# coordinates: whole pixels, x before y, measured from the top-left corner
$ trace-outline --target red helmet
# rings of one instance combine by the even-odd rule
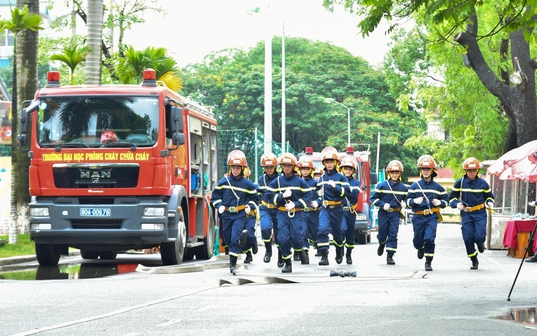
[[[340,166],[341,168],[346,167],[350,167],[356,170],[357,164],[356,160],[352,157],[344,157],[341,162]]]
[[[417,164],[418,168],[427,168],[436,169],[436,163],[432,156],[428,155],[422,155],[418,160]]]
[[[271,166],[275,166],[278,164],[278,160],[276,156],[272,153],[267,153],[269,154],[263,154],[263,156],[261,158],[261,165],[264,167]]]
[[[403,164],[398,160],[393,160],[389,162],[386,168],[386,172],[388,173],[392,171],[398,171],[402,173],[403,171]]]
[[[280,165],[287,164],[291,164],[294,166],[298,165],[297,164],[297,160],[295,156],[293,154],[289,153],[285,153],[283,154],[282,154],[279,160]]]
[[[301,156],[297,164],[298,167],[301,168],[309,168],[314,169],[314,164],[311,158],[306,156]]]
[[[477,170],[481,168],[481,164],[480,163],[476,158],[472,157],[468,158],[463,162],[462,168],[465,170],[472,169],[477,169]]]

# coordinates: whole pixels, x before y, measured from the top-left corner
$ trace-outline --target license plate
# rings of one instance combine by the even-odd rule
[[[80,216],[83,217],[110,217],[111,215],[111,209],[109,208],[80,208]]]

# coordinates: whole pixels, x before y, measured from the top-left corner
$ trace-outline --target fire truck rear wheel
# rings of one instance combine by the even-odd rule
[[[36,243],[35,246],[36,256],[38,261],[40,265],[45,266],[54,266],[58,264],[60,257],[60,246],[53,244],[48,244]]]
[[[115,260],[117,256],[117,251],[100,251],[99,253],[100,259],[105,260]]]
[[[80,249],[80,254],[83,259],[98,259],[99,255],[98,251],[96,251],[85,249]]]
[[[164,265],[174,265],[181,264],[185,252],[187,235],[186,226],[184,220],[184,216],[182,211],[178,211],[177,234],[175,241],[171,242],[161,243],[161,258]]]

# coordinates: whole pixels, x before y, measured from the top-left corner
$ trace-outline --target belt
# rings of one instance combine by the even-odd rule
[[[251,209],[250,213],[245,215],[247,216],[245,217],[249,217],[257,215],[256,214],[256,209]]]
[[[356,209],[356,205],[352,206],[343,206],[343,211],[347,211],[350,212],[354,211]]]
[[[262,200],[262,205],[270,209],[278,208],[276,207],[278,206],[271,204],[267,203],[269,202],[263,201]]]
[[[323,206],[326,208],[333,209],[337,208],[341,208],[343,206],[340,204],[338,205],[333,205]]]
[[[241,211],[245,209],[245,205],[238,205],[240,206],[232,207],[227,207],[226,206],[225,211],[232,213],[235,213]]]
[[[290,210],[287,210],[287,208],[283,206],[281,207],[277,207],[279,211],[291,212],[296,211],[304,211],[304,209],[302,208],[294,208]]]
[[[387,210],[384,211],[391,212],[398,212],[402,209],[400,208],[390,208]]]
[[[483,203],[476,206],[470,207],[468,207],[466,208],[465,211],[470,212],[476,211],[485,208],[485,204]]]
[[[318,211],[321,209],[319,208],[315,208],[307,207],[309,208],[304,208],[304,212],[313,212]]]
[[[435,213],[439,213],[440,212],[440,208],[433,208],[431,209],[427,209],[419,211],[414,212],[414,214],[419,215],[427,215]]]
[[[341,205],[342,202],[340,201],[330,201],[326,200],[328,201],[323,201],[323,204],[326,208],[326,206],[335,205]]]

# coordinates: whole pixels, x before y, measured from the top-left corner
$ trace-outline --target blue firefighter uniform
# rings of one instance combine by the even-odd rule
[[[248,232],[247,239],[246,243],[242,251],[246,256],[244,263],[249,263],[253,261],[252,253],[255,254],[258,252],[257,239],[255,235],[256,227],[256,223],[259,222],[260,217],[259,216],[259,207],[257,203],[253,208],[250,204],[251,210],[249,214],[246,214],[246,224],[245,228]]]
[[[432,179],[428,182],[422,178],[411,185],[408,191],[406,202],[407,205],[412,208],[413,214],[412,221],[414,233],[413,244],[418,251],[419,256],[421,251],[424,256],[430,258],[434,257],[436,232],[440,213],[440,208],[445,208],[448,204],[448,194],[444,187],[439,184]],[[416,204],[413,199],[423,197],[424,199],[421,204]],[[433,199],[437,199],[441,202],[439,206],[435,206],[431,203]]]
[[[271,200],[270,204],[277,206],[278,241],[283,257],[285,261],[292,259],[291,247],[298,252],[302,252],[303,239],[304,209],[308,207],[311,201],[312,193],[308,184],[301,178],[295,175],[286,176],[282,174],[270,183],[267,192],[267,198]],[[285,206],[287,202],[294,202],[295,208],[288,211]],[[288,188],[292,193],[290,197],[284,198],[282,194]]]
[[[477,177],[471,181],[466,174],[463,177],[458,179],[454,184],[451,192],[449,196],[450,204],[451,208],[457,208],[458,203],[462,203],[467,207],[461,211],[461,224],[462,235],[466,250],[469,258],[476,256],[477,252],[475,248],[475,244],[483,249],[486,236],[487,219],[486,206],[488,202],[494,203],[494,197],[489,185],[484,179]]]
[[[259,208],[260,214],[261,235],[268,253],[265,254],[264,261],[268,263],[272,255],[272,243],[271,239],[273,231],[276,246],[278,246],[277,233],[278,235],[277,215],[278,211],[277,206],[273,204],[271,199],[268,198],[267,190],[269,185],[279,174],[275,172],[271,175],[267,175],[266,173],[259,177],[258,182],[258,188],[261,200],[261,204]]]
[[[371,204],[380,208],[378,214],[378,232],[377,237],[379,244],[386,244],[386,250],[390,255],[390,252],[395,253],[397,250],[397,239],[402,209],[402,205],[407,195],[408,190],[407,186],[398,180],[394,181],[389,179],[380,183],[379,182],[370,198]],[[384,210],[385,204],[389,204],[390,208],[388,211]]]
[[[347,249],[347,263],[352,263],[352,259],[349,259],[350,254],[352,249],[354,249],[355,239],[356,212],[355,210],[358,199],[360,192],[360,181],[359,181],[351,176],[347,178],[348,180],[350,190],[350,194],[345,196],[342,201],[344,215],[342,227],[342,231],[345,238],[345,246]]]
[[[336,260],[342,259],[343,237],[341,227],[343,220],[343,209],[342,202],[345,196],[350,196],[351,192],[348,180],[344,175],[335,170],[327,170],[325,167],[325,173],[319,180],[320,189],[323,195],[322,197],[323,201],[320,213],[319,223],[318,244],[318,249],[322,255],[320,265],[327,265],[328,260],[326,258],[329,247],[329,234],[332,233],[334,243],[336,247]],[[330,186],[330,181],[335,181],[335,187]]]
[[[310,244],[316,244],[317,240],[319,221],[319,215],[320,207],[315,208],[311,207],[306,208],[305,223],[303,230],[304,238],[304,242],[303,247],[305,250],[309,250]],[[316,198],[317,192],[317,180],[316,180],[310,176],[303,177],[303,178],[309,186],[312,194],[312,201],[315,200],[320,206],[321,198]]]
[[[247,217],[244,209],[247,204],[254,211],[259,201],[258,191],[253,182],[240,175],[237,177],[227,176],[220,180],[214,190],[211,196],[211,202],[216,209],[223,205],[226,209],[220,216],[222,224],[222,235],[224,242],[228,247],[229,255],[236,258],[242,251],[239,242],[242,232],[246,227],[247,221]]]

